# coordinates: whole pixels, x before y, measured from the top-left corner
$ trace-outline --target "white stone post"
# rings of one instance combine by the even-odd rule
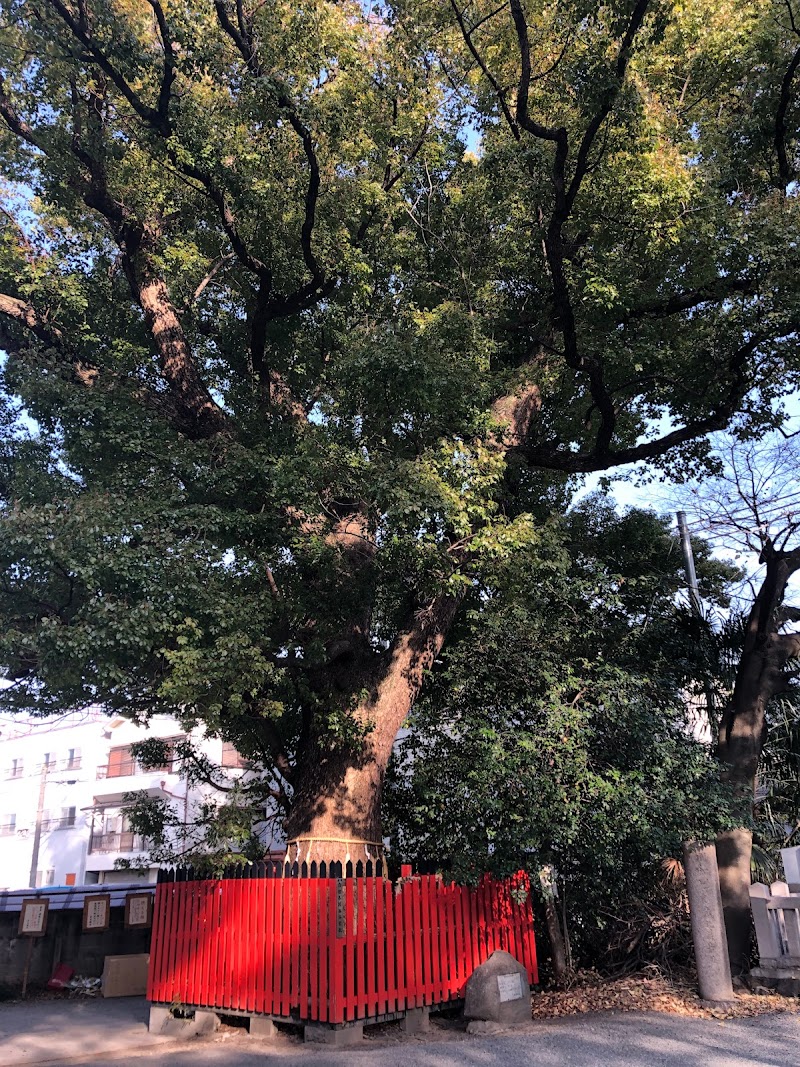
[[[732,1001],[734,997],[731,978],[715,848],[713,844],[704,845],[694,842],[685,842],[684,847],[684,863],[700,995],[706,1001]]]

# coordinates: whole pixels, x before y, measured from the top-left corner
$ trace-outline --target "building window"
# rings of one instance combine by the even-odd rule
[[[90,835],[89,848],[89,853],[102,853],[115,852],[128,853],[142,850],[147,847],[144,839],[132,831],[126,814],[110,812],[100,809],[95,815],[102,817],[102,823],[100,827],[94,826]]]
[[[138,765],[133,757],[129,746],[118,746],[110,749],[106,770],[105,777],[112,778],[133,775],[138,772]]]
[[[228,742],[223,742],[221,765],[226,768],[240,768],[245,769],[251,766],[250,762],[241,755],[233,744]]]
[[[23,774],[24,767],[22,758],[15,758],[11,760],[11,764],[8,773],[8,778],[20,778]]]
[[[40,888],[54,885],[55,881],[55,870],[51,868],[46,870],[40,870],[36,872],[35,888]]]
[[[170,773],[176,773],[176,766],[180,761],[176,755],[174,750],[177,743],[185,740],[185,735],[178,735],[176,736],[162,739],[167,749],[167,759],[164,764],[149,769],[153,771],[160,771]]]
[[[80,749],[76,748],[69,748],[64,769],[67,770],[80,769],[81,765],[81,756]]]
[[[0,834],[5,835],[13,834],[16,829],[16,814],[8,814],[3,816],[0,821]]]
[[[98,770],[98,778],[112,778],[152,772],[160,772],[175,773],[175,764],[180,761],[174,754],[174,745],[179,741],[185,740],[183,734],[174,737],[161,739],[167,748],[167,758],[164,764],[144,769],[134,757],[129,746],[121,746],[110,748],[107,765]]]
[[[70,807],[62,807],[58,813],[49,811],[42,811],[41,829],[46,832],[70,828],[75,826],[76,818],[76,807],[72,806]]]
[[[60,816],[55,820],[56,824],[53,829],[65,829],[75,826],[76,818],[76,807],[61,807]]]

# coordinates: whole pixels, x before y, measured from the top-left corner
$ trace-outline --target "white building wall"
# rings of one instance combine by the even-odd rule
[[[31,870],[37,871],[43,884],[82,884],[86,882],[129,883],[137,878],[155,881],[156,869],[140,872],[114,869],[117,858],[136,859],[144,854],[130,847],[138,843],[128,833],[102,833],[109,827],[121,828],[118,816],[123,793],[141,790],[172,799],[180,812],[190,814],[200,797],[187,789],[180,775],[166,771],[142,771],[134,767],[131,774],[107,776],[110,750],[153,736],[163,738],[186,736],[175,719],[156,715],[144,729],[121,717],[109,718],[97,709],[36,720],[8,717],[0,718],[0,890],[32,886]],[[193,740],[216,764],[221,762],[222,742],[193,735]]]

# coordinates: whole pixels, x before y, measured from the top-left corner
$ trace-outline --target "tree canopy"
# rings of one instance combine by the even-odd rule
[[[0,164],[5,175],[0,223],[0,344],[5,351],[0,462],[0,657],[13,684],[0,695],[6,705],[46,709],[94,701],[142,717],[165,709],[206,724],[265,762],[291,839],[380,841],[380,792],[392,745],[461,605],[497,560],[535,549],[546,513],[562,506],[572,477],[630,462],[657,461],[680,475],[706,456],[705,436],[738,415],[744,435],[781,421],[779,398],[798,384],[797,108],[793,89],[800,48],[792,4],[665,2],[455,4],[408,0],[378,7],[328,0],[261,4],[147,0],[1,0],[0,22]]]

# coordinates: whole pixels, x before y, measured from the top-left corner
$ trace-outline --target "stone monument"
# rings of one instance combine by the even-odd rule
[[[464,1010],[465,1017],[474,1021],[504,1025],[511,1025],[531,1020],[530,987],[526,968],[507,952],[498,950],[474,971],[467,983]],[[472,1032],[480,1028],[469,1026]]]

